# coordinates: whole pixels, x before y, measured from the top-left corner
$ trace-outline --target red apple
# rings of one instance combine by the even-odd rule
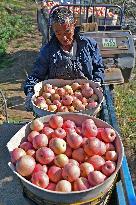
[[[62,99],[62,102],[64,106],[68,106],[71,105],[72,101],[73,101],[73,97],[69,95],[65,95]]]
[[[40,134],[36,136],[35,137],[32,142],[33,143],[33,147],[36,149],[38,149],[42,147],[46,147],[48,144],[48,137],[44,134]]]
[[[51,149],[46,147],[41,147],[43,148],[39,148],[36,152],[36,160],[42,164],[47,164],[51,163],[54,159],[54,153]]]
[[[105,156],[106,160],[115,161],[113,162],[117,161],[118,156],[116,152],[117,151],[107,151]]]
[[[50,180],[51,181],[55,183],[56,183],[62,179],[62,169],[59,167],[53,165],[53,166],[50,167],[48,171],[48,176]]]
[[[116,135],[115,131],[111,128],[105,128],[101,133],[102,140],[107,143],[112,142],[115,140],[116,136]]]
[[[50,147],[52,151],[56,154],[61,154],[65,152],[66,150],[66,143],[63,139],[59,138],[52,138],[49,143],[49,149]]]
[[[71,163],[69,163],[65,165],[62,171],[62,175],[64,179],[68,180],[70,182],[74,182],[78,177],[79,179],[80,173],[80,168],[78,166]]]
[[[47,187],[49,183],[49,179],[46,173],[42,171],[39,171],[32,174],[31,182],[36,185],[42,188],[46,188]]]
[[[80,164],[80,168],[81,176],[83,177],[87,177],[88,176],[90,172],[94,171],[94,169],[93,165],[87,162],[83,162],[85,163]]]
[[[17,160],[21,158],[22,156],[26,155],[26,152],[21,148],[15,148],[11,153],[11,161],[14,165],[15,164]]]
[[[103,183],[106,178],[106,176],[99,171],[92,171],[94,172],[90,172],[88,176],[88,179],[91,186],[95,186],[100,184]]]
[[[102,167],[102,173],[108,177],[114,172],[116,168],[116,164],[112,161],[106,161],[104,165]]]
[[[61,180],[57,183],[55,191],[62,192],[71,192],[72,190],[72,186],[70,182],[66,180]]]
[[[31,122],[30,126],[31,130],[37,131],[38,132],[42,130],[44,126],[44,125],[39,119],[35,119]]]
[[[65,130],[61,128],[56,128],[58,129],[55,129],[52,135],[53,138],[59,138],[64,139],[66,136],[66,131]]]
[[[61,128],[63,125],[63,118],[62,117],[57,115],[54,115],[50,118],[49,123],[50,127],[54,129],[59,128]]]
[[[28,136],[27,138],[29,142],[32,142],[36,135],[39,135],[39,132],[35,131],[31,131]]]
[[[84,177],[81,177],[79,178],[74,181],[73,188],[74,191],[80,191],[85,190],[90,188],[90,185],[88,180]]]
[[[36,164],[34,169],[33,172],[34,173],[35,172],[42,171],[46,173],[47,173],[48,168],[47,167],[46,165]]]
[[[34,158],[29,155],[25,155],[23,156],[17,160],[16,165],[16,171],[22,176],[27,176],[31,175],[35,167],[36,163]]]
[[[21,148],[26,151],[30,149],[33,149],[33,145],[29,142],[24,142],[20,144],[20,148]]]
[[[105,163],[105,161],[102,157],[98,155],[94,155],[94,156],[88,158],[87,162],[88,162],[93,165],[94,169],[100,171],[101,171],[102,167]]]
[[[79,135],[75,132],[70,132],[72,133],[68,133],[66,138],[67,142],[71,148],[76,149],[80,147],[83,141],[83,140],[82,136]]]

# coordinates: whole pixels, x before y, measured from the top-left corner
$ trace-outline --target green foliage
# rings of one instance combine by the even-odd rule
[[[116,111],[120,127],[124,144],[126,147],[130,147],[134,150],[136,150],[136,111],[136,79],[133,79],[132,81],[127,84],[121,85],[117,85],[115,91],[116,95],[115,100],[116,98]]]
[[[22,37],[25,33],[32,32],[33,28],[31,25],[32,25],[32,17],[28,16],[25,14],[21,13],[21,11],[24,7],[24,1],[22,5],[20,0],[20,2],[19,2],[16,0],[8,0],[10,1],[5,1],[0,4],[0,43],[0,56],[4,55],[5,54],[8,43],[11,39],[14,39],[18,37]]]

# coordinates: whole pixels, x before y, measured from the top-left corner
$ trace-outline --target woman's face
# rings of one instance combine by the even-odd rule
[[[74,31],[75,27],[74,23],[63,23],[65,24],[54,23],[53,25],[53,29],[58,40],[62,45],[63,46],[70,46],[72,44],[74,36]]]

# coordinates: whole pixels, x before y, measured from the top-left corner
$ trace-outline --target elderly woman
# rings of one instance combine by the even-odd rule
[[[75,24],[74,20],[73,15],[70,10],[64,7],[59,7],[52,12],[51,19],[52,28],[54,32],[54,34],[51,39],[47,44],[42,47],[31,74],[27,79],[24,86],[24,91],[26,95],[25,107],[29,112],[31,109],[31,98],[33,94],[34,90],[34,85],[40,81],[47,79],[87,79],[92,80],[96,82],[103,83],[104,65],[103,67],[102,58],[99,52],[99,49],[95,40],[82,36],[75,32]]]

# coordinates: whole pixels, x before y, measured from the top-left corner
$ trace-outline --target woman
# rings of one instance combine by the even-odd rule
[[[82,36],[75,32],[75,24],[73,15],[70,10],[64,7],[60,7],[55,9],[52,13],[51,18],[51,23],[54,34],[50,41],[46,45],[42,47],[36,62],[33,69],[32,73],[27,79],[24,87],[24,91],[26,95],[26,100],[25,105],[27,110],[30,111],[31,109],[31,98],[34,92],[34,85],[40,81],[47,79],[53,79],[57,78],[62,79],[87,79],[95,81],[103,84],[103,79],[104,69],[101,56],[96,42],[95,40]]]

